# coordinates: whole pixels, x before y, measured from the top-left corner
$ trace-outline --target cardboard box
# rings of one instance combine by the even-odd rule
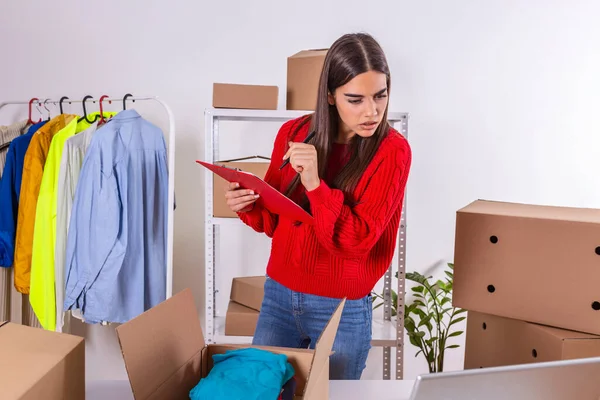
[[[305,110],[312,111],[316,109],[318,86],[324,62],[328,49],[315,49],[311,50],[303,50],[287,58],[287,77],[286,108],[289,110]]]
[[[0,397],[4,400],[77,400],[85,398],[85,350],[84,341],[82,337],[45,330],[8,322],[0,322]]]
[[[199,383],[200,379],[207,376],[212,366],[212,356],[232,349],[252,347],[245,345],[212,344],[206,345],[192,294],[188,288],[126,323],[117,327],[116,331],[135,400],[189,400],[189,391]],[[297,385],[296,398],[306,400],[329,399],[329,360],[345,301],[343,299],[326,326],[317,342],[314,350],[270,347],[259,347],[280,354],[286,354],[296,373]]]
[[[254,336],[260,312],[232,301],[230,301],[226,314],[225,335],[230,336]]]
[[[593,357],[600,357],[600,336],[559,329],[518,320],[474,312],[468,312],[466,336],[464,369],[467,369],[564,360]]]
[[[600,210],[530,205],[477,200],[457,212],[455,239],[453,305],[470,310],[552,326],[559,328],[596,334],[600,334],[600,292],[598,285],[600,278]]]
[[[256,85],[233,84],[227,83],[213,83],[213,107],[218,108],[253,109],[276,110],[278,106],[278,86]]]
[[[254,276],[250,277],[239,277],[233,279],[232,284],[230,299],[237,303],[254,310],[260,311],[264,295],[264,286],[266,278],[265,276]]]
[[[227,205],[225,197],[225,190],[229,183],[216,174],[213,174],[213,217],[230,218],[237,218],[237,214],[232,211]],[[218,165],[241,169],[241,170],[252,173],[262,179],[264,179],[269,166],[268,162],[229,161],[231,162],[214,162]]]

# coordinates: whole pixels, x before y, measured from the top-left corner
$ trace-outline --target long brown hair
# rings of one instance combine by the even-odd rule
[[[370,71],[375,71],[385,74],[388,92],[391,84],[389,67],[384,52],[376,40],[371,36],[365,33],[345,34],[333,43],[326,55],[320,78],[315,112],[302,121],[296,128],[292,136],[292,139],[306,123],[310,123],[309,131],[316,131],[315,137],[310,142],[315,146],[317,153],[320,179],[324,177],[327,166],[327,162],[332,146],[338,135],[339,116],[335,105],[330,105],[328,101],[328,93],[333,94],[337,88],[344,85],[358,75]],[[366,139],[354,134],[349,144],[350,160],[341,170],[330,186],[342,190],[347,201],[354,203],[353,192],[362,175],[389,131],[386,106],[381,122],[372,137]],[[291,197],[301,181],[298,173],[285,191],[286,196]],[[308,211],[308,200],[304,195],[300,203]]]

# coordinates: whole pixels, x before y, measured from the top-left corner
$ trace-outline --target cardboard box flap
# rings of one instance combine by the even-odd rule
[[[457,211],[460,213],[484,214],[525,218],[543,219],[567,221],[579,222],[600,223],[600,209],[566,207],[562,206],[555,206],[539,205],[483,200],[477,200]]]
[[[308,379],[307,385],[305,389],[304,398],[308,399],[319,398],[320,387],[319,382],[320,378],[323,373],[328,373],[329,369],[328,367],[329,359],[337,333],[342,313],[345,305],[346,299],[344,298],[340,303],[322,332],[315,346],[315,351]]]
[[[198,382],[200,375],[201,352],[205,346],[205,342],[191,290],[186,289],[126,323],[116,328],[118,339],[135,399],[166,398],[156,393],[170,393],[171,398],[182,398],[176,394],[189,392]]]

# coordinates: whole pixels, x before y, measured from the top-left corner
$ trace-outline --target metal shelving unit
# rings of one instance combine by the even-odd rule
[[[406,202],[405,200],[400,226],[396,251],[398,279],[397,291],[398,297],[396,322],[392,321],[392,301],[391,290],[394,273],[394,264],[390,266],[384,277],[383,300],[383,319],[374,319],[372,325],[372,346],[383,347],[383,379],[391,379],[392,348],[396,349],[395,353],[396,379],[403,379],[404,315],[405,268],[406,262]],[[219,258],[218,254],[220,234],[220,227],[243,224],[240,220],[235,218],[213,218],[213,179],[211,171],[205,170],[205,291],[206,295],[205,306],[206,343],[220,343],[243,344],[251,342],[251,337],[226,336],[224,332],[225,324],[225,317],[216,317],[215,312],[215,299],[217,291],[215,287],[215,270],[219,270]],[[310,111],[266,110],[211,109],[205,109],[205,154],[204,161],[211,163],[219,159],[219,121],[242,121],[246,122],[261,121],[283,122],[310,113]],[[392,126],[408,138],[408,113],[388,112],[388,120]]]

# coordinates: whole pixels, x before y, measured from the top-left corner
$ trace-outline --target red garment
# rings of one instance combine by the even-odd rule
[[[337,175],[340,171],[346,164],[349,160],[349,145],[345,144],[333,143],[332,149],[328,161],[328,165],[326,170],[325,183],[331,184]]]
[[[334,298],[358,299],[367,296],[389,267],[394,253],[406,184],[411,164],[412,151],[406,139],[391,127],[389,131],[353,193],[357,204],[352,207],[344,203],[343,191],[330,188],[323,179],[318,188],[307,193],[315,225],[303,224],[272,214],[257,202],[251,211],[237,213],[242,221],[258,232],[263,232],[272,239],[271,253],[266,272],[273,279],[292,290],[299,292]],[[279,167],[299,118],[284,123],[276,138],[269,167],[264,180],[283,193],[296,173],[289,165],[280,172]],[[301,141],[307,136],[309,124],[305,124],[293,140]]]

